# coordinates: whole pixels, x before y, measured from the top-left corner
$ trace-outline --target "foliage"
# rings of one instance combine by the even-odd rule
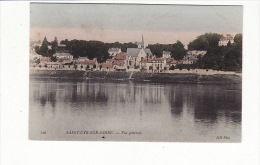
[[[171,52],[175,60],[182,60],[184,56],[186,53],[186,49],[185,49],[183,44],[178,40],[177,41],[174,45],[173,43],[173,47],[172,45],[173,49]]]
[[[235,42],[237,46],[242,48],[242,34],[236,34],[234,38],[234,42]]]
[[[242,47],[238,45],[234,44],[233,45],[222,47],[213,48],[209,49],[205,56],[204,56],[201,58],[199,58],[196,64],[198,68],[205,69],[209,69],[227,71],[241,71],[242,69]]]
[[[171,52],[173,48],[172,49],[172,44],[162,44],[156,43],[158,44],[150,44],[146,47],[149,48],[154,55],[156,55],[157,59],[159,57],[162,57],[163,51],[169,51]]]
[[[51,56],[51,61],[56,62],[57,60],[56,56]]]
[[[162,57],[163,51],[167,51],[171,52],[173,58],[174,56],[174,59],[179,60],[183,59],[184,55],[185,55],[186,51],[183,44],[178,40],[177,41],[177,42],[173,44],[157,44],[159,43],[152,45],[153,44],[148,45],[147,49],[148,47],[155,56],[156,54],[156,57]]]
[[[174,70],[175,69],[174,65],[173,65],[169,67],[169,70]]]
[[[216,33],[205,33],[205,34],[198,36],[195,40],[191,41],[188,45],[188,50],[207,50],[211,47],[217,47],[218,45],[219,40],[223,37],[223,35]]]

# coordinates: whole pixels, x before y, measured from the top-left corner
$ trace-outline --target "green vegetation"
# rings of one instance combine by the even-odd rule
[[[195,40],[191,42],[188,46],[190,50],[194,50],[192,49],[199,50],[197,49],[202,50],[201,44],[194,44],[197,43],[201,43],[197,40],[205,39],[204,43],[208,43],[207,47],[203,50],[207,50],[207,54],[202,57],[198,57],[198,60],[191,68],[209,69],[227,71],[234,71],[241,72],[242,70],[242,34],[239,34],[235,35],[234,39],[235,43],[233,45],[229,42],[227,46],[218,46],[218,42],[217,42],[222,36],[218,34],[212,33],[208,34],[208,33],[205,34],[200,36]]]
[[[183,44],[178,40],[177,39],[176,43],[172,44],[157,44],[159,43],[152,45],[154,44],[149,44],[147,48],[151,48],[150,49],[155,56],[156,54],[156,57],[162,57],[162,55],[163,51],[167,51],[171,52],[172,56],[175,60],[179,60],[183,59],[183,58],[186,53],[186,51]]]
[[[241,72],[242,68],[242,34],[235,35],[233,45],[229,42],[227,46],[218,46],[219,40],[223,37],[221,34],[213,33],[206,33],[199,36],[188,44],[188,50],[205,50],[208,52],[203,56],[198,56],[198,61],[193,64],[180,64],[175,67],[171,67],[168,69],[193,69],[197,68],[202,69],[208,69],[228,71],[234,71]],[[97,58],[98,62],[103,62],[110,58],[108,52],[108,48],[121,48],[122,52],[126,52],[127,48],[135,48],[138,46],[134,43],[121,43],[117,42],[113,43],[106,43],[99,41],[70,40],[66,39],[61,41],[60,44],[65,44],[65,47],[59,47],[57,37],[55,37],[53,41],[49,42],[45,36],[41,46],[36,46],[35,49],[36,53],[44,56],[51,57],[51,61],[56,61],[56,58],[52,56],[57,52],[68,52],[73,55],[74,58],[83,57],[87,57],[90,59]],[[172,56],[175,60],[182,60],[187,51],[182,43],[178,40],[173,44],[151,44],[146,48],[149,48],[156,57],[162,57],[163,51],[167,51],[171,52]]]
[[[219,41],[223,36],[223,35],[215,33],[205,33],[205,34],[198,36],[195,40],[191,41],[188,45],[188,50],[207,50],[213,47],[214,49],[214,47],[218,47],[218,43]]]

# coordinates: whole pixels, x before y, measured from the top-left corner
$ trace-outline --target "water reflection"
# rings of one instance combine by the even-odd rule
[[[36,115],[37,108],[41,110],[42,115],[47,115],[52,114],[52,118],[58,118],[62,120],[60,116],[67,114],[67,118],[73,118],[77,116],[77,120],[82,120],[86,118],[92,119],[96,122],[105,122],[109,119],[112,122],[119,122],[118,125],[124,127],[135,126],[140,128],[145,124],[144,128],[153,127],[167,127],[171,130],[181,129],[196,130],[194,126],[201,129],[201,123],[207,124],[204,129],[214,126],[228,125],[234,129],[241,126],[241,88],[232,87],[236,90],[226,91],[227,86],[187,84],[159,84],[145,83],[123,82],[82,81],[70,81],[51,79],[32,79],[30,82],[30,113],[35,112]]]

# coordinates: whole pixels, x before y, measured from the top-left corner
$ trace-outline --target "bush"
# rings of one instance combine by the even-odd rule
[[[173,64],[172,66],[170,66],[169,70],[174,70],[175,68]]]

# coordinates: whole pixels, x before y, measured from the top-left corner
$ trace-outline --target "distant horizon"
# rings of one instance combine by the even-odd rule
[[[90,41],[89,40],[101,41],[108,43],[121,42],[119,43],[140,42],[143,34],[145,45],[158,43],[163,44],[172,44],[179,40],[187,47],[188,43],[193,40],[198,36],[207,33],[231,34],[232,35],[242,33],[243,17],[243,6],[209,6],[187,5],[150,5],[104,4],[64,4],[34,3],[31,6],[31,19],[30,40],[35,41],[42,40],[46,36],[48,41],[52,41],[56,35],[59,42],[64,39],[73,40],[73,39]]]

